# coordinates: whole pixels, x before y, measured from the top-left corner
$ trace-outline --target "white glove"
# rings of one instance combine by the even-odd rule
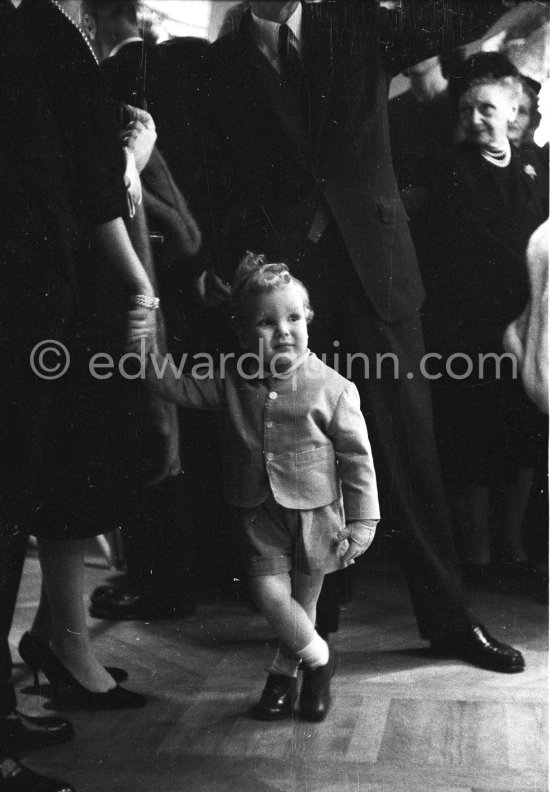
[[[131,119],[122,132],[122,141],[125,147],[132,151],[135,157],[138,172],[141,173],[148,162],[157,139],[155,124],[151,115],[145,111],[127,104],[126,109]]]

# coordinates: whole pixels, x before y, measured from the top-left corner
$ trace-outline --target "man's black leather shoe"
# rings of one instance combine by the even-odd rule
[[[458,658],[477,666],[492,671],[506,673],[515,673],[523,671],[525,667],[525,662],[521,652],[506,644],[500,642],[493,638],[482,625],[476,625],[471,628],[469,632],[463,635],[451,636],[431,641],[431,646],[433,653],[442,656]]]
[[[74,788],[66,782],[48,778],[28,769],[22,765],[16,757],[8,756],[0,756],[0,792],[74,792]]]
[[[96,618],[116,621],[123,620],[146,620],[184,618],[195,613],[196,609],[195,603],[177,601],[167,604],[159,603],[150,597],[121,587],[111,586],[102,586],[100,591],[96,590],[92,595],[90,605],[90,615]]]
[[[329,656],[328,663],[313,670],[305,666],[304,670],[302,688],[300,696],[300,714],[303,720],[318,722],[324,720],[330,708],[331,700],[330,684],[337,667],[337,656],[333,649]]]
[[[0,748],[9,752],[36,750],[66,742],[74,737],[74,729],[69,721],[56,717],[32,717],[16,712],[0,720]]]
[[[97,586],[93,591],[90,597],[90,602],[95,603],[107,599],[111,599],[115,596],[123,591],[128,592],[132,591],[126,576],[121,576],[121,577],[114,579],[113,582]]]
[[[271,721],[283,719],[291,716],[297,696],[297,679],[282,675],[269,673],[265,686],[259,701],[252,710],[252,716],[258,720]]]

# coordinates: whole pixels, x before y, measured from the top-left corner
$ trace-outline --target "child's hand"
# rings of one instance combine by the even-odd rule
[[[368,549],[374,538],[376,530],[376,521],[372,520],[366,520],[364,521],[354,521],[347,524],[345,528],[337,533],[336,540],[340,545],[339,552],[341,559],[342,566],[346,567],[350,565]]]

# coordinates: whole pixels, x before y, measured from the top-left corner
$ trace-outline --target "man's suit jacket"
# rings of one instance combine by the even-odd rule
[[[215,205],[225,258],[217,263],[232,269],[246,248],[293,261],[303,253],[312,218],[320,204],[327,207],[339,230],[349,256],[363,286],[379,317],[389,322],[401,319],[420,308],[424,294],[407,220],[393,173],[388,133],[387,98],[390,73],[480,34],[499,12],[500,2],[475,3],[465,0],[404,3],[404,10],[397,18],[368,0],[363,3],[341,0],[314,5],[303,4],[303,77],[301,95],[288,88],[258,49],[251,34],[252,17],[247,12],[238,30],[214,43],[206,55],[202,86],[208,111],[203,130],[214,141],[207,155],[212,165],[209,198]],[[225,183],[215,179],[225,167]]]
[[[325,506],[343,496],[345,520],[379,519],[377,488],[369,439],[356,387],[309,352],[304,360],[290,373],[261,380],[244,376],[234,361],[230,361],[222,374],[197,379],[190,375],[177,377],[169,365],[162,379],[156,376],[154,369],[150,371],[148,380],[163,398],[185,407],[221,412],[222,450],[225,498],[232,505],[249,508],[262,503],[271,490],[276,501],[285,508],[307,510]],[[157,363],[160,371],[163,362],[161,357]]]

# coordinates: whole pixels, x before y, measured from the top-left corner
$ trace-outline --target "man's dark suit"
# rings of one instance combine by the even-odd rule
[[[380,488],[383,523],[392,530],[400,551],[422,637],[436,642],[466,632],[475,621],[457,587],[457,562],[441,482],[433,434],[429,388],[419,369],[424,350],[419,313],[424,293],[405,212],[396,185],[389,146],[387,100],[390,73],[459,43],[458,32],[473,39],[483,31],[499,11],[499,3],[435,2],[406,4],[398,21],[373,2],[338,2],[303,6],[302,41],[303,78],[299,89],[285,83],[262,55],[252,36],[252,17],[248,12],[238,30],[214,43],[207,54],[202,83],[208,112],[203,129],[212,133],[207,150],[211,168],[209,189],[220,240],[217,266],[229,276],[245,249],[266,253],[269,260],[285,259],[309,289],[316,316],[310,328],[312,350],[331,354],[339,341],[340,365],[346,353],[365,353],[371,364],[370,378],[353,371],[369,430]],[[399,361],[399,377],[393,377],[393,367],[376,376],[376,354],[392,353]],[[316,243],[316,226],[323,232]]]

